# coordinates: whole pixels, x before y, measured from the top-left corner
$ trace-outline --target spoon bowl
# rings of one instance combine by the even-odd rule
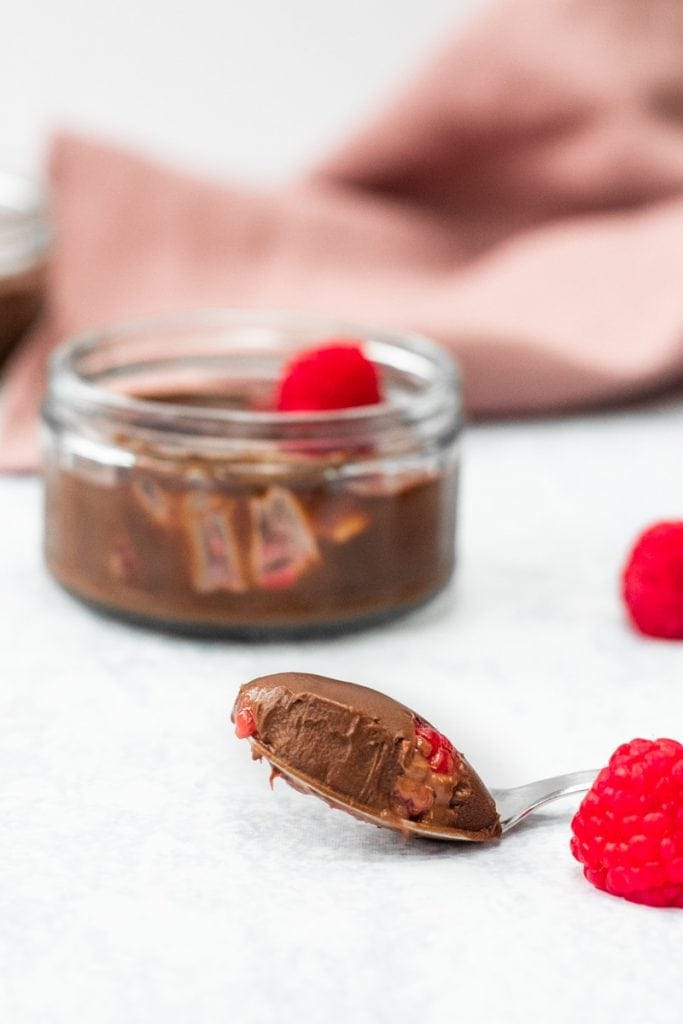
[[[472,842],[478,841],[471,834],[455,828],[440,827],[407,819],[398,820],[388,813],[374,814],[340,798],[339,794],[298,772],[252,738],[251,743],[253,758],[266,758],[272,767],[271,784],[280,776],[292,787],[303,794],[312,795],[322,800],[332,808],[341,810],[362,821],[384,828],[391,828],[407,837],[414,835],[419,837],[443,841]],[[573,794],[588,791],[598,772],[597,768],[548,778],[512,788],[489,788],[489,792],[494,799],[499,816],[503,835],[518,825],[532,812],[545,805]]]

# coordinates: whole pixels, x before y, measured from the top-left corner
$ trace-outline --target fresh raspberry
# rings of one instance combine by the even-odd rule
[[[642,533],[635,543],[623,571],[622,582],[623,596],[633,622],[641,632],[653,636],[670,639],[683,639],[683,521],[670,521],[654,524]]]
[[[256,734],[256,724],[253,712],[249,704],[245,701],[235,715],[235,733],[238,739],[247,738]]]
[[[647,740],[636,739],[617,748],[583,800],[572,822],[571,852],[583,864],[585,878],[598,888],[631,901],[652,906],[683,907],[683,744],[670,739]]]
[[[418,747],[433,771],[438,774],[452,774],[455,768],[456,752],[453,746],[445,736],[423,721],[415,720],[415,732],[418,742]]]
[[[331,339],[320,346],[302,353],[289,364],[279,385],[277,407],[281,411],[316,411],[341,409],[374,404],[381,401],[378,377],[376,369],[363,353],[359,342],[353,339]]]

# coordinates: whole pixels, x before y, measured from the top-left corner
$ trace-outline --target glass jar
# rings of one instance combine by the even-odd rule
[[[50,573],[69,591],[97,607],[129,620],[195,633],[256,637],[334,632],[384,619],[417,606],[445,586],[453,571],[459,422],[459,388],[453,361],[434,344],[415,335],[400,335],[324,320],[269,313],[227,312],[202,314],[110,330],[67,343],[53,358],[44,410],[45,552]],[[384,395],[382,403],[330,412],[273,412],[275,387],[285,365],[297,352],[339,336],[358,338],[380,374]]]
[[[47,251],[49,240],[45,214],[38,188],[27,179],[7,172],[0,172],[0,364],[32,323],[40,310],[44,294]]]

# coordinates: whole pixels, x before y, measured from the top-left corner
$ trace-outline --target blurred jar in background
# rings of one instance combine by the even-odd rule
[[[401,614],[431,598],[449,582],[453,569],[461,417],[458,378],[451,358],[428,339],[314,317],[259,311],[213,310],[89,334],[64,345],[53,358],[44,409],[45,549],[49,570],[65,588],[94,606],[127,620],[198,635],[257,639],[341,632]],[[304,412],[279,412],[273,394],[293,356],[328,338],[357,338],[383,381],[384,401],[360,407]]]
[[[46,214],[40,189],[30,180],[16,174],[0,171],[0,367],[11,350],[35,320],[42,306],[45,289],[49,236]]]

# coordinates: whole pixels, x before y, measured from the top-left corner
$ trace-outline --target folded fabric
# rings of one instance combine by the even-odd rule
[[[0,469],[29,471],[37,465],[36,424],[48,356],[55,344],[78,331],[136,317],[202,307],[247,306],[321,312],[392,327],[416,329],[438,339],[457,356],[463,371],[466,407],[471,415],[496,415],[566,408],[626,398],[683,379],[683,26],[683,5],[665,0],[512,0],[494,8],[448,46],[373,123],[312,174],[285,188],[262,192],[194,179],[103,144],[72,136],[59,136],[51,147],[50,176],[58,243],[51,275],[49,313],[8,365],[0,422]]]

